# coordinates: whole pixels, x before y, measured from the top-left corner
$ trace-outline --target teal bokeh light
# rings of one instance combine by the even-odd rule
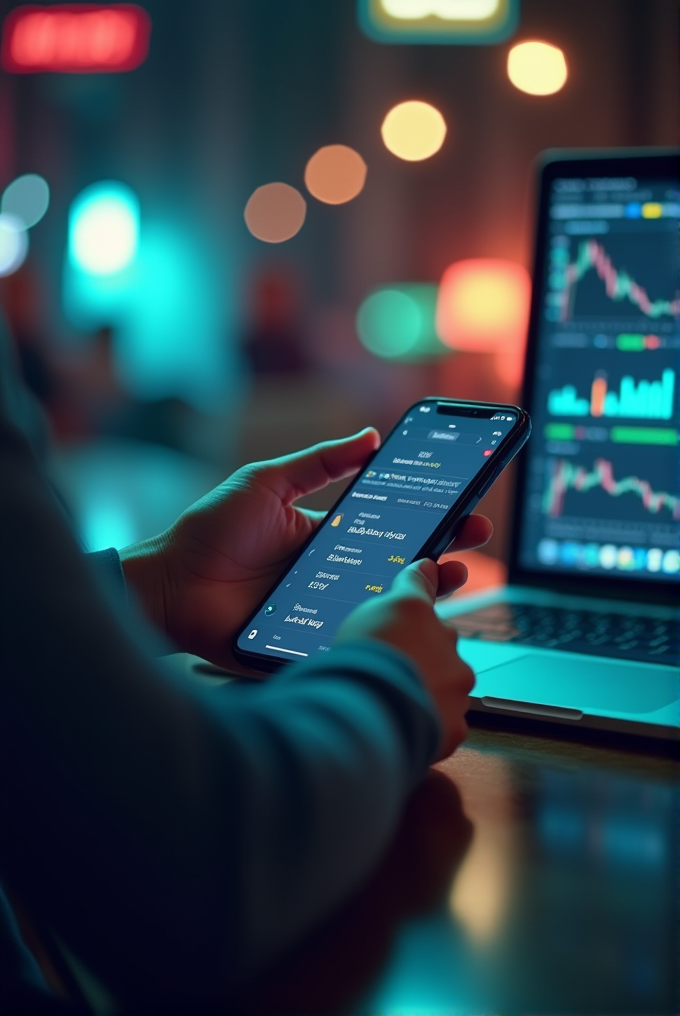
[[[124,184],[114,181],[102,181],[89,186],[74,199],[69,212],[69,259],[74,266],[81,271],[94,276],[109,276],[117,274],[130,266],[134,261],[137,251],[139,236],[139,202],[134,192]]]
[[[14,216],[22,222],[25,229],[35,226],[44,216],[49,206],[50,195],[48,183],[39,174],[26,174],[11,182],[3,193],[0,208],[2,213]]]
[[[437,296],[437,286],[432,284],[402,283],[377,290],[367,296],[360,306],[356,317],[356,327],[361,343],[372,353],[384,359],[417,361],[443,355],[448,352],[437,337],[435,329],[435,316]]]
[[[234,330],[234,307],[229,270],[219,275],[221,265],[204,239],[196,235],[189,224],[154,220],[145,216],[135,260],[126,267],[108,275],[89,273],[65,256],[63,268],[63,300],[67,319],[80,333],[84,344],[100,326],[111,326],[115,332],[114,351],[117,373],[128,391],[142,400],[178,397],[201,410],[215,412],[233,401],[241,380],[231,338]]]
[[[142,397],[162,397],[169,394],[179,395],[198,408],[217,408],[221,406],[232,383],[225,317],[229,311],[225,301],[227,283],[218,276],[209,250],[192,232],[188,224],[184,230],[171,222],[146,223],[136,273],[136,283],[130,299],[129,314],[120,336],[122,375],[130,390]]]

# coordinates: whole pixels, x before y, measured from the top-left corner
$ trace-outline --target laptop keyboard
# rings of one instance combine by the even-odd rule
[[[468,613],[450,618],[461,637],[565,650],[572,652],[672,665],[680,665],[680,625],[674,620],[663,621],[648,617],[521,604],[502,603],[490,605]]]

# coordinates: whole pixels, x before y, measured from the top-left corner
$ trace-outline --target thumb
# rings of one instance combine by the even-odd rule
[[[436,600],[439,583],[439,568],[436,562],[426,558],[411,564],[398,573],[393,582],[392,591],[400,596],[409,596],[424,600],[433,605]]]
[[[253,468],[261,482],[265,483],[285,504],[289,504],[300,497],[322,488],[331,482],[347,477],[360,469],[370,455],[379,447],[380,439],[375,428],[366,428],[357,434],[345,439],[324,442],[299,452],[279,458],[256,464]]]

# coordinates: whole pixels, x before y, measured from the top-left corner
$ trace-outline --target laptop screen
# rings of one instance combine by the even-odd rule
[[[525,451],[514,556],[521,569],[544,575],[607,577],[618,582],[680,582],[680,495],[678,370],[680,366],[680,185],[676,158],[631,158],[553,161],[544,169],[525,404],[533,417],[534,433]]]

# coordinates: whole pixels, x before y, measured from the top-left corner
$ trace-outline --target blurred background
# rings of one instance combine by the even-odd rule
[[[164,529],[189,503],[245,461],[281,454],[373,424],[385,433],[408,404],[428,394],[517,402],[530,294],[535,159],[546,148],[677,145],[680,127],[680,9],[676,0],[204,0],[148,0],[136,5],[0,3],[0,305],[27,380],[45,410],[54,445],[54,469],[89,549],[125,545]],[[484,558],[474,554],[474,583],[502,579],[511,476],[504,476],[485,500],[497,530]],[[339,492],[327,490],[309,502],[327,509]]]

